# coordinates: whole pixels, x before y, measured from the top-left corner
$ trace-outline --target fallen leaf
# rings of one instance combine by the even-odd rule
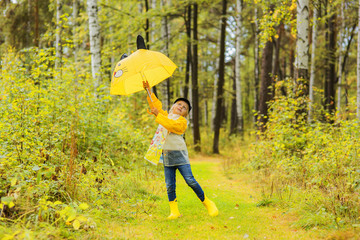
[[[75,219],[77,220],[74,220],[73,224],[73,228],[76,230],[78,230],[80,228],[80,224],[79,220]]]

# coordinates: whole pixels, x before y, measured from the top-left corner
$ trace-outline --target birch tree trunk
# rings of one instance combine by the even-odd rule
[[[237,128],[237,132],[242,133],[243,133],[243,118],[242,99],[241,85],[240,72],[240,63],[241,53],[240,55],[241,47],[241,35],[242,21],[241,17],[242,11],[242,0],[237,0],[236,3],[236,45],[235,66],[235,76],[236,98],[236,112],[237,118],[236,122]]]
[[[309,40],[308,36],[309,20],[309,0],[297,0],[297,30],[296,53],[296,60],[295,64],[296,70],[296,79],[295,77],[296,85],[296,95],[298,98],[299,105],[299,109],[296,113],[296,118],[301,121],[307,120],[307,99],[309,91],[308,67],[309,53]]]
[[[214,123],[214,136],[213,149],[213,153],[219,153],[219,145],[220,131],[222,119],[221,120],[223,101],[223,91],[225,71],[225,55],[226,33],[226,25],[227,17],[226,19],[227,9],[227,0],[222,0],[222,14],[221,21],[220,44],[219,67],[219,75],[217,87],[217,92],[216,97],[217,95],[216,104],[216,109]]]
[[[295,65],[296,67],[296,76],[297,82],[299,78],[306,80],[304,81],[305,85],[308,78],[308,69],[309,47],[308,33],[309,21],[309,0],[297,0],[297,33],[296,52],[296,56],[297,56]]]
[[[359,4],[358,21],[358,41],[357,58],[357,112],[357,117],[360,121],[360,29],[360,0],[359,0]]]
[[[92,75],[94,82],[94,84],[95,92],[99,86],[102,80],[101,71],[101,59],[100,32],[100,28],[98,20],[98,11],[97,0],[87,0],[87,5],[89,21],[89,25],[90,45],[91,61]]]
[[[339,33],[339,47],[338,72],[338,89],[337,108],[338,116],[339,118],[341,107],[341,94],[342,76],[342,71],[343,45],[342,47],[343,41],[343,32],[345,27],[344,10],[344,0],[342,0],[341,3],[341,23]]]
[[[62,49],[61,42],[62,26],[61,22],[62,10],[62,0],[57,0],[56,3],[57,3],[56,8],[56,31],[55,50],[55,57],[56,55],[55,64],[55,71],[61,75],[61,62],[62,52],[61,54]],[[56,79],[58,76],[57,74],[57,76]]]
[[[313,118],[313,108],[314,98],[313,89],[315,77],[315,61],[316,53],[317,33],[317,13],[318,11],[316,7],[314,8],[313,17],[312,36],[312,44],[311,63],[310,79],[309,88],[309,100],[310,98],[309,105],[308,118],[308,122],[311,122]]]

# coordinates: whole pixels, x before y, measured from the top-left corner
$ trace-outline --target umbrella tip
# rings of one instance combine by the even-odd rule
[[[144,38],[140,35],[138,35],[137,38],[137,49],[147,49],[145,43]]]

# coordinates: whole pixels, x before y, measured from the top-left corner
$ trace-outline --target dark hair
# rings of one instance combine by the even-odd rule
[[[179,98],[175,100],[174,103],[174,104],[179,101],[184,101],[186,104],[187,102],[187,104],[189,108],[189,113],[192,108],[189,100],[185,98]]]

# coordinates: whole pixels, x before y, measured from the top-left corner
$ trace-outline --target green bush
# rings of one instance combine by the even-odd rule
[[[148,204],[152,205],[159,198],[151,192],[133,190],[143,188],[143,182],[158,175],[157,170],[151,170],[143,159],[143,155],[147,148],[153,133],[153,126],[149,126],[149,117],[145,112],[145,101],[136,102],[140,110],[130,111],[134,101],[140,101],[135,97],[122,98],[109,96],[109,87],[103,85],[94,90],[91,75],[75,71],[73,64],[64,62],[60,72],[54,69],[54,50],[32,48],[19,53],[9,50],[2,58],[0,89],[0,137],[0,218],[9,224],[16,223],[26,224],[33,223],[37,226],[42,223],[55,224],[76,229],[94,226],[91,218],[100,214],[95,210],[114,212],[120,202],[146,200],[150,203],[143,203],[139,208],[148,210]],[[124,209],[129,205],[124,204]],[[124,214],[123,218],[129,215]]]
[[[359,222],[360,191],[360,124],[358,119],[337,119],[333,116],[327,115],[319,109],[316,113],[314,121],[310,124],[299,118],[298,114],[305,100],[296,97],[292,92],[290,83],[284,83],[288,88],[288,96],[278,96],[270,104],[270,110],[266,133],[258,133],[260,141],[252,145],[252,159],[251,166],[275,182],[280,192],[290,186],[296,187],[305,191],[316,191],[318,196],[322,196],[321,207],[319,201],[309,199],[307,205],[311,204],[315,205],[313,213],[319,216],[319,206],[321,210],[321,217],[330,219],[336,227],[342,224],[355,224]],[[322,119],[331,118],[335,119],[336,124],[330,124]],[[317,225],[307,222],[305,226],[315,226]],[[312,217],[307,217],[307,221],[311,221]]]

